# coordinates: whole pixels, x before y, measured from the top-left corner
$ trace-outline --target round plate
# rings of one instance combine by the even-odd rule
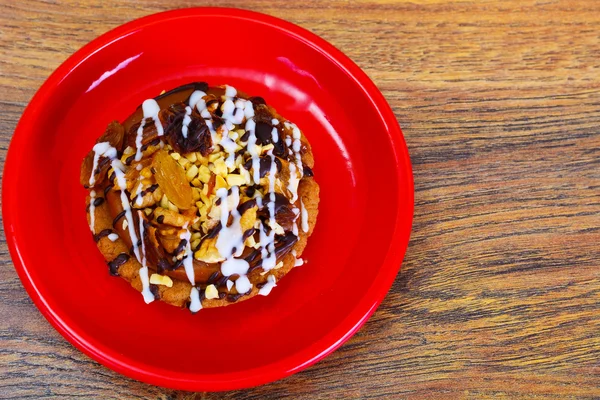
[[[76,52],[51,75],[28,105],[12,139],[4,173],[3,192],[4,225],[15,268],[37,307],[58,331],[83,352],[113,370],[149,383],[189,391],[229,390],[258,385],[290,375],[322,359],[355,333],[380,304],[397,274],[409,240],[413,210],[413,186],[409,155],[396,119],[381,93],[362,71],[337,49],[313,34],[290,23],[266,15],[234,9],[200,8],[165,12],[130,22],[105,34]],[[79,168],[83,158],[112,119],[123,120],[145,99],[188,82],[203,80],[212,85],[229,84],[249,94],[263,96],[280,114],[299,125],[312,145],[316,162],[314,173],[322,191],[317,225],[303,256],[308,263],[290,272],[270,295],[220,309],[206,309],[194,315],[161,302],[146,305],[139,294],[122,279],[109,276],[108,269],[92,239],[85,216],[85,190],[79,185]]]

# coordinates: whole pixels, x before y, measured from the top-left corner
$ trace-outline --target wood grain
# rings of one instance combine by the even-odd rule
[[[600,1],[389,1],[295,1],[254,0],[245,2],[211,1],[210,5],[241,6],[287,19],[315,32],[336,45],[366,71],[386,96],[403,128],[414,166],[416,205],[412,238],[402,271],[380,309],[357,335],[327,359],[292,377],[254,389],[221,394],[189,394],[160,389],[124,378],[82,355],[54,331],[29,300],[13,268],[3,235],[0,244],[0,397],[174,398],[239,399],[290,398],[596,398],[600,397],[600,47]],[[103,32],[132,19],[169,8],[209,4],[205,1],[135,1],[124,0],[22,1],[0,0],[0,163],[4,161],[10,138],[24,107],[48,75],[69,55]]]

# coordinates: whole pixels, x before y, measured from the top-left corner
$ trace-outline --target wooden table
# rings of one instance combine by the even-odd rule
[[[202,394],[198,398],[335,398],[380,396],[386,398],[600,398],[600,1],[501,1],[312,1],[282,2],[256,0],[242,3],[244,7],[281,17],[309,29],[338,46],[365,70],[386,96],[403,128],[414,166],[416,206],[412,239],[401,272],[379,310],[356,336],[325,360],[299,374],[262,387],[232,393]],[[50,73],[67,57],[96,36],[132,19],[169,8],[207,4],[202,1],[85,0],[52,2],[0,0],[0,158],[3,163],[11,136],[26,104]],[[161,389],[122,377],[84,356],[53,330],[31,302],[18,279],[2,238],[0,254],[0,397],[48,396],[190,398],[195,396]],[[241,6],[234,1],[211,1],[210,5]]]

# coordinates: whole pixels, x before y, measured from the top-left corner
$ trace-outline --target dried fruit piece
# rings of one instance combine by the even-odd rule
[[[172,105],[167,109],[161,111],[160,118],[166,122],[165,135],[169,144],[179,153],[184,154],[198,151],[204,156],[208,155],[212,148],[212,140],[209,129],[204,120],[194,108],[189,115],[186,111],[186,106],[183,102]],[[184,120],[186,120],[186,115],[188,119],[186,125],[186,132],[185,137],[183,132]]]
[[[105,132],[97,141],[96,143],[107,142],[118,151],[122,150],[124,138],[124,129],[122,125],[116,121],[112,121],[107,127]]]
[[[193,204],[192,190],[186,178],[185,171],[165,150],[159,150],[154,155],[152,165],[155,171],[155,178],[159,186],[170,201],[178,208],[184,210],[190,208]]]

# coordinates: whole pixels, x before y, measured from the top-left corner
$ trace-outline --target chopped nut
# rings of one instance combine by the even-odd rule
[[[196,188],[200,188],[198,187],[202,186],[202,183],[198,178],[194,178],[191,182],[191,184]]]
[[[245,211],[240,220],[240,225],[242,229],[242,233],[248,230],[249,229],[251,229],[257,220],[257,213],[258,207],[255,206]]]
[[[192,195],[194,202],[196,202],[201,199],[201,191],[197,187],[193,187],[195,188],[192,188]]]
[[[203,192],[205,191],[201,191],[201,199],[204,204],[211,204],[210,198]]]
[[[216,237],[211,239],[205,239],[202,243],[199,250],[195,252],[194,256],[197,260],[202,261],[208,263],[214,263],[223,261],[224,259],[219,253],[215,246],[216,244]]]
[[[181,227],[185,225],[186,222],[189,223],[189,219],[182,215],[177,212],[179,211],[173,211],[169,209],[159,208],[154,209],[154,217],[157,221],[159,217],[161,217],[162,223],[173,226]]]
[[[274,145],[271,143],[268,144],[262,147],[261,152],[261,154],[265,154],[266,153],[274,148]]]
[[[168,209],[174,212],[178,213],[179,211],[179,210],[173,203],[169,201],[168,205]]]
[[[229,186],[240,186],[245,184],[246,182],[245,177],[241,175],[237,174],[229,174],[226,179]]]
[[[180,157],[177,161],[182,167],[186,168],[187,165],[191,163],[189,161],[188,159],[184,157]]]
[[[196,239],[191,242],[191,247],[192,249],[196,249],[200,243],[200,239]]]
[[[211,172],[207,166],[203,165],[201,165],[198,170],[198,178],[204,183],[208,183],[209,179],[210,181]]]
[[[206,219],[207,217],[208,211],[208,207],[202,203],[198,201],[197,205],[200,204],[202,204],[202,206],[198,207],[199,213],[202,219]]]
[[[196,152],[191,152],[193,153],[189,153],[185,156],[190,162],[195,163],[197,161],[197,157]]]
[[[128,146],[124,149],[123,154],[126,155],[131,155],[136,153],[136,151],[133,147],[129,146]]]
[[[239,172],[240,170],[240,175],[244,177],[245,183],[247,185],[249,185],[253,183],[253,180],[249,172],[245,169],[241,167],[240,166]]]
[[[178,161],[181,157],[180,153],[174,152],[170,154],[172,158]]]
[[[155,202],[156,202],[160,201],[164,194],[163,193],[161,188],[159,186],[152,194]]]
[[[200,229],[201,222],[199,217],[192,225],[192,229],[197,231],[201,230]]]
[[[245,246],[250,247],[254,247],[256,244],[256,240],[255,242],[254,236],[249,236],[246,240],[244,244]]]
[[[173,282],[171,278],[169,276],[156,274],[152,274],[150,278],[150,282],[151,284],[162,285],[169,287],[173,287]]]
[[[200,232],[196,232],[191,235],[191,240],[201,239],[199,238],[201,238],[201,234]]]
[[[197,175],[199,170],[197,166],[195,165],[191,165],[187,171],[186,174],[187,179],[191,182]]]
[[[208,299],[215,299],[219,297],[218,291],[214,284],[213,284],[206,286],[205,294],[205,298]]]
[[[228,170],[227,166],[222,158],[220,158],[213,162],[212,166],[212,170],[209,166],[209,169],[217,175],[225,176],[228,174]]]
[[[220,152],[217,152],[210,154],[208,157],[209,162],[211,162],[213,163],[218,159],[223,157],[223,154]]]
[[[274,268],[274,269],[278,269],[282,267],[283,267],[284,264],[283,261],[280,261]]]
[[[147,179],[152,178],[153,174],[152,175],[151,168],[149,167],[145,167],[147,168],[143,168],[140,172],[140,175]]]
[[[227,183],[224,178],[217,174],[215,186],[215,190],[217,190],[223,188],[228,188]]]
[[[168,203],[169,205],[168,197],[167,199],[166,195],[163,195],[160,201],[160,207],[167,209],[169,208]]]

